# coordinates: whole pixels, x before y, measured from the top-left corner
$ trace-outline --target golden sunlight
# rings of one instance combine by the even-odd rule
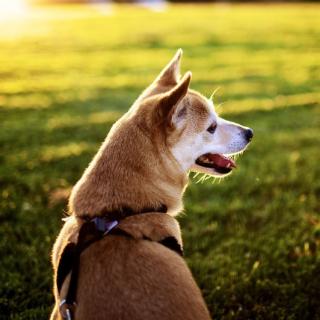
[[[28,7],[26,1],[24,0],[0,0],[0,21],[5,20],[17,18],[21,18],[21,17],[26,15],[28,11]]]

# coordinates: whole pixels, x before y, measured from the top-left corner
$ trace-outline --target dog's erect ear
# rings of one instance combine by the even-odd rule
[[[182,54],[182,49],[179,49],[175,55],[172,59],[161,72],[158,76],[144,91],[139,97],[136,102],[138,102],[156,93],[161,93],[167,91],[168,87],[172,87],[176,85],[179,81],[180,77],[180,62]]]
[[[166,105],[171,108],[171,107],[176,106],[187,93],[191,79],[192,75],[190,71],[188,71],[183,77],[179,83],[172,89],[165,94],[163,100]]]
[[[160,102],[160,106],[162,115],[168,118],[170,123],[174,125],[177,125],[186,113],[185,106],[183,105],[179,105],[179,103],[186,95],[188,91],[192,75],[190,71],[185,74],[181,80],[174,88],[163,95]]]
[[[169,85],[173,85],[177,84],[180,78],[180,62],[182,54],[182,49],[178,49],[178,50],[175,55],[169,63],[164,68],[156,79],[155,82],[161,85],[167,86]]]

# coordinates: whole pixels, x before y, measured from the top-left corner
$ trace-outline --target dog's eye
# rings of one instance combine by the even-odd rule
[[[213,134],[215,131],[217,127],[217,125],[218,124],[215,123],[211,124],[209,128],[206,130],[210,133]]]

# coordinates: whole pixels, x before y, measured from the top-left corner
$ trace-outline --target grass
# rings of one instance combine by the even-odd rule
[[[173,6],[161,14],[130,7],[115,7],[112,15],[105,16],[87,7],[78,6],[41,9],[24,20],[2,22],[0,28],[0,222],[0,319],[46,319],[52,307],[50,251],[61,225],[66,205],[65,193],[79,178],[112,124],[130,105],[140,92],[154,77],[180,46],[184,49],[183,70],[193,70],[192,87],[209,96],[216,87],[221,87],[215,97],[216,104],[223,103],[219,110],[223,116],[254,128],[255,138],[249,150],[238,160],[239,168],[229,177],[220,182],[191,183],[185,197],[185,214],[180,216],[185,244],[186,258],[204,295],[212,314],[217,319],[320,319],[320,217],[319,213],[320,179],[319,152],[320,135],[319,110],[320,93],[319,5]]]

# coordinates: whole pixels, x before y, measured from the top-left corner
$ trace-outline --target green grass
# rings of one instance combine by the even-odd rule
[[[179,217],[182,226],[186,257],[213,315],[218,319],[320,319],[320,216],[319,212],[320,180],[319,152],[320,138],[320,49],[320,7],[316,5],[218,6],[174,6],[162,14],[129,7],[116,7],[111,16],[105,16],[85,7],[58,7],[42,10],[25,20],[6,22],[0,25],[0,252],[0,319],[46,319],[52,307],[50,250],[61,226],[66,200],[58,193],[71,187],[79,178],[112,124],[127,109],[140,92],[154,77],[180,46],[184,49],[183,70],[193,70],[192,87],[209,96],[214,89],[221,87],[216,96],[216,104],[225,103],[218,109],[225,117],[254,128],[255,138],[249,149],[238,161],[239,168],[229,177],[218,183],[191,183],[185,197],[185,213]]]

